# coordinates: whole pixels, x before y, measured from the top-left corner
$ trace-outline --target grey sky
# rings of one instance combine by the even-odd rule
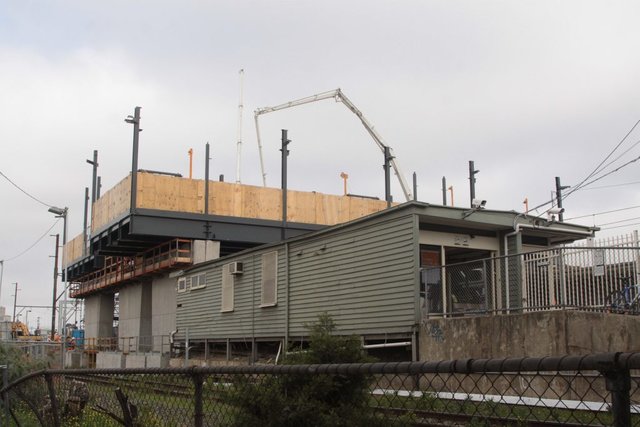
[[[257,185],[260,179],[252,110],[341,87],[391,145],[408,181],[414,171],[418,173],[420,201],[441,203],[440,182],[443,174],[454,188],[457,206],[468,204],[467,161],[474,160],[479,170],[477,192],[490,208],[522,210],[525,196],[533,206],[549,200],[556,176],[573,186],[589,174],[639,119],[640,31],[637,25],[640,8],[638,2],[554,1],[358,1],[222,2],[114,1],[101,3],[73,1],[3,1],[0,8],[0,170],[33,195],[50,204],[70,207],[69,237],[81,233],[83,188],[90,185],[91,169],[85,162],[97,148],[104,191],[120,181],[130,170],[131,128],[122,119],[142,105],[141,168],[188,173],[187,149],[194,147],[195,177],[203,178],[204,144],[211,141],[213,175],[235,180],[235,141],[240,67],[245,69],[245,102],[242,182]],[[339,194],[342,190],[341,171],[348,172],[350,192],[383,197],[382,156],[353,113],[330,100],[261,117],[269,186],[278,186],[280,129],[287,128],[291,139],[290,188]],[[0,259],[9,259],[29,246],[53,224],[52,215],[0,177]],[[51,297],[53,238],[47,237],[22,257],[6,262],[0,304],[12,307],[12,282],[20,282],[18,304],[49,305]],[[572,195],[565,202],[566,218],[639,205],[638,185],[617,185],[640,181],[636,162],[591,186]],[[576,220],[587,225],[604,224],[640,216],[640,209]],[[608,170],[640,155],[636,146],[614,163]],[[611,236],[639,228],[633,226],[602,231]],[[620,153],[640,139],[637,129],[622,147]],[[30,322],[39,314],[44,325],[49,313],[33,311]],[[403,198],[394,180],[393,195],[399,202]],[[640,219],[611,225],[634,224]]]

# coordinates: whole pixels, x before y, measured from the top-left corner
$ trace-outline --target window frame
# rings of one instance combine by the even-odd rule
[[[278,250],[262,254],[261,259],[261,293],[260,308],[264,308],[277,306],[278,295]],[[265,301],[265,297],[266,293],[265,290],[272,280],[273,284],[273,292],[272,290],[273,299],[269,301]],[[273,273],[272,277],[266,277],[267,262],[268,263],[272,262]],[[272,260],[268,259],[273,256]]]
[[[221,271],[221,302],[220,311],[221,313],[232,312],[234,311],[234,307],[235,275],[231,274],[230,269],[231,263],[227,263],[222,266]]]

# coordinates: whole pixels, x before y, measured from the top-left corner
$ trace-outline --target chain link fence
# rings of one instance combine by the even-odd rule
[[[632,374],[640,365],[640,353],[610,353],[582,356],[414,362],[325,365],[279,365],[167,369],[49,370],[33,373],[0,390],[4,405],[4,425],[33,426],[85,425],[90,426],[340,426],[528,426],[593,425],[640,426],[640,379]]]
[[[640,313],[640,246],[620,247],[570,247],[474,260],[447,265],[421,268],[421,289],[423,317],[438,316],[541,311],[560,308],[610,312],[636,315]]]

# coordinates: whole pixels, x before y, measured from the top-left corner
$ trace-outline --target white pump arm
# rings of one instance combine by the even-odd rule
[[[259,108],[255,110],[254,115],[260,159],[261,170],[263,179],[263,185],[266,185],[266,174],[264,170],[264,166],[258,120],[260,115],[285,109],[309,103],[332,98],[337,102],[341,102],[358,117],[367,131],[373,139],[379,149],[383,152],[387,146],[372,124],[366,119],[362,113],[344,94],[340,89],[330,91],[321,93],[282,104],[276,106],[270,107]],[[412,196],[411,192],[396,160],[392,153],[391,147],[388,147],[391,154],[391,158],[390,163],[398,180],[407,201],[411,200]]]

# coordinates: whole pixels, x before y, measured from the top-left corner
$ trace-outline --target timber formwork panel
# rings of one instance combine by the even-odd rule
[[[287,222],[294,223],[327,226],[345,222],[386,209],[386,201],[358,197],[327,195],[322,193],[294,191],[289,190],[288,194],[287,213]],[[241,219],[282,221],[282,193],[280,189],[221,182],[209,181],[209,215]],[[204,215],[205,181],[143,172],[138,172],[137,202],[136,211],[142,210],[184,213]],[[92,240],[94,236],[100,235],[130,214],[130,193],[131,179],[130,174],[109,190],[93,204],[91,232]],[[79,235],[65,245],[63,265],[70,266],[83,257],[83,236]]]

